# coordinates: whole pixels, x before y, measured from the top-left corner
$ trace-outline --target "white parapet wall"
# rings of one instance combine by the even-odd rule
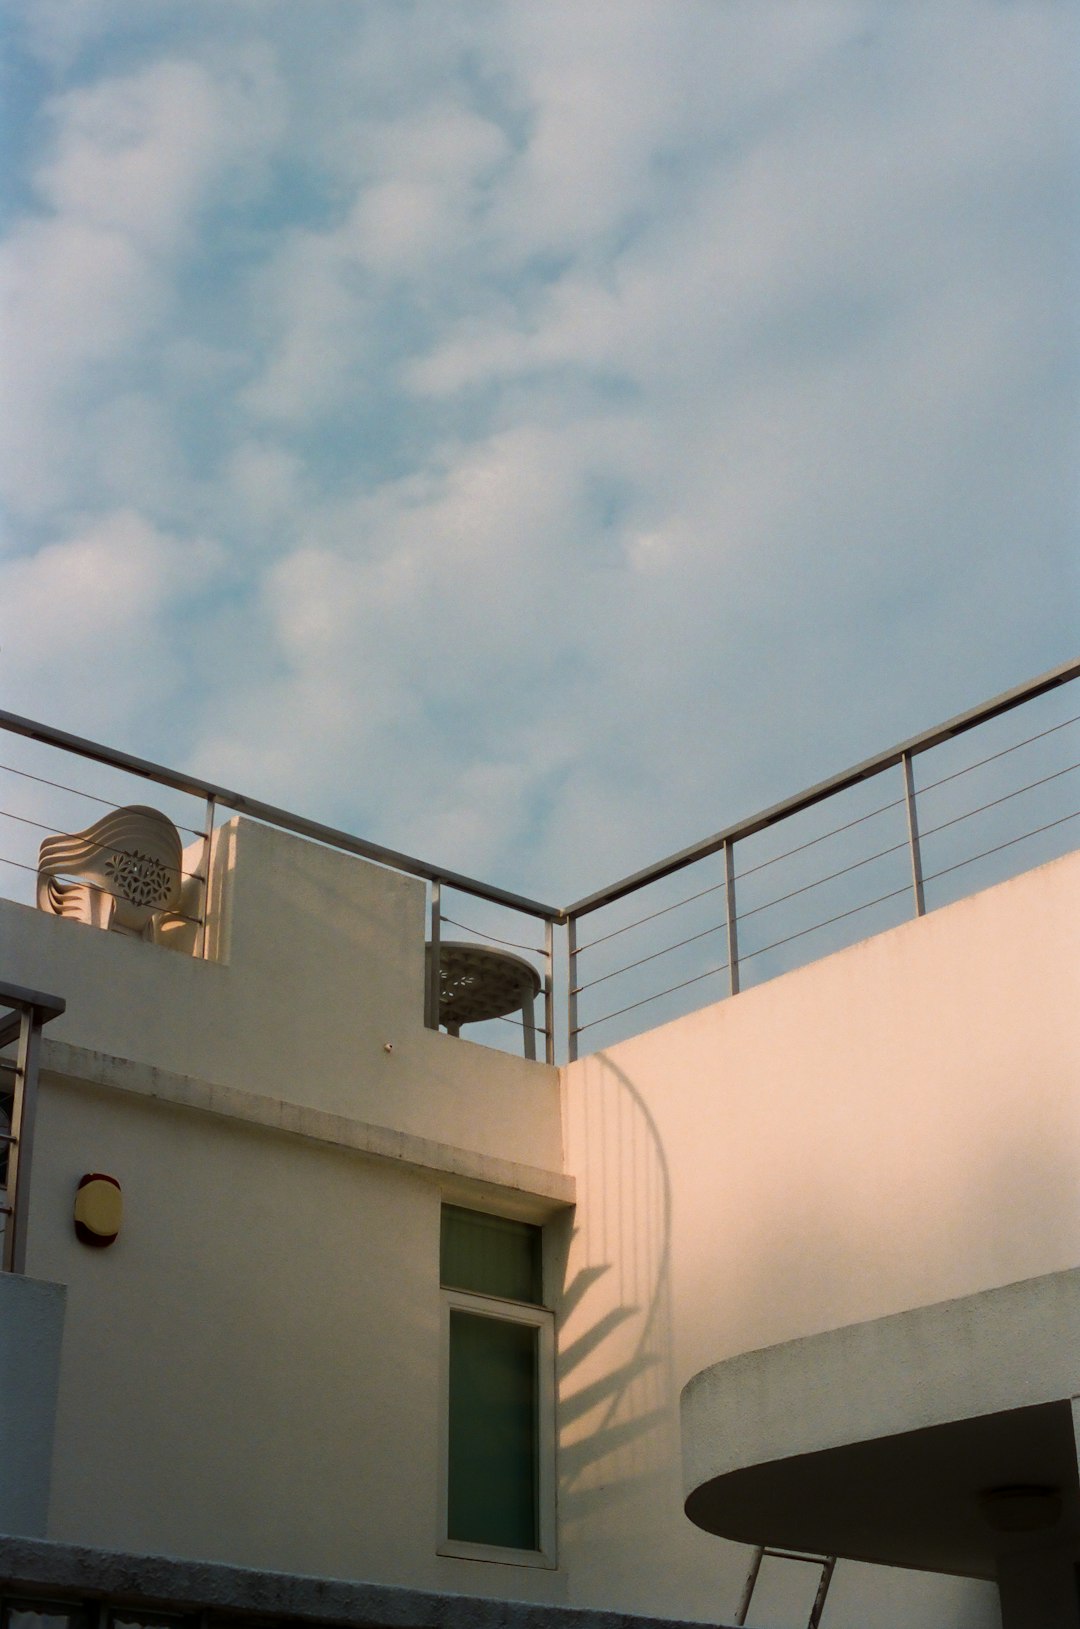
[[[570,1282],[581,1288],[563,1338],[581,1356],[564,1378],[572,1477],[564,1502],[568,1546],[604,1552],[615,1585],[648,1605],[652,1581],[664,1574],[688,1580],[680,1610],[701,1612],[709,1554],[717,1615],[735,1607],[748,1553],[694,1531],[681,1512],[678,1392],[699,1371],[737,1354],[1071,1268],[1080,1263],[1080,855],[1074,854],[572,1065],[564,1072],[568,1162],[578,1184],[578,1223],[570,1258]],[[995,1606],[986,1586],[948,1583],[934,1615],[942,1622],[994,1621]],[[828,1620],[844,1622],[844,1568],[839,1569]]]
[[[424,887],[419,880],[240,818],[216,833],[210,902],[209,958],[200,959],[0,900],[0,936],[6,966],[18,970],[23,983],[63,992],[68,1012],[49,1029],[49,1038],[187,1076],[509,1159],[557,1169],[562,1159],[558,1083],[555,1070],[423,1027]]]

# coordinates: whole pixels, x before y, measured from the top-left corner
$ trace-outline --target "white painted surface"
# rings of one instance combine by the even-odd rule
[[[65,1286],[0,1272],[0,1532],[44,1538],[48,1514],[55,1417],[65,1305]]]
[[[216,833],[211,946],[218,960],[200,960],[0,900],[0,944],[25,985],[63,992],[69,1006],[48,1037],[181,1074],[353,1118],[508,1160],[553,1169],[562,1165],[557,1073],[553,1069],[423,1028],[424,892],[422,882],[248,821],[235,819]]]
[[[958,1421],[1051,1402],[1067,1402],[1080,1391],[1080,1268],[810,1336],[729,1358],[696,1373],[682,1393],[684,1487],[687,1493],[714,1476],[856,1442],[868,1442]]]
[[[1002,1547],[1008,1522],[993,1523],[979,1495],[1025,1485],[1057,1490],[1056,1502],[1038,1504],[1039,1545],[1080,1562],[1080,1503],[1071,1399],[1080,1389],[1080,1268],[740,1354],[700,1371],[685,1387],[680,1399],[687,1512],[705,1531],[776,1546],[991,1580],[1011,1551]]]
[[[69,1000],[49,1038],[121,1061],[44,1077],[32,1193],[29,1270],[69,1286],[50,1535],[61,1539],[441,1589],[722,1619],[737,1601],[747,1553],[697,1532],[683,1516],[677,1392],[691,1374],[730,1353],[1076,1264],[1075,976],[1070,967],[1080,860],[1063,861],[574,1066],[566,1073],[566,1163],[556,1072],[422,1028],[423,892],[416,882],[242,822],[219,837],[214,887],[224,913],[214,961],[202,962],[0,902],[0,930],[12,975]],[[560,1335],[560,1568],[551,1572],[437,1557],[438,1209],[442,1194],[498,1205],[506,1170],[528,1168],[579,1183]],[[987,1590],[842,1566],[830,1597],[829,1629],[889,1621],[961,1628],[994,1622]],[[107,1170],[124,1184],[126,1228],[112,1250],[89,1252],[71,1233],[71,1190],[85,1170]],[[797,1622],[807,1578],[763,1580],[760,1622]],[[472,1166],[384,1158],[398,1138],[468,1156]],[[344,1125],[366,1127],[370,1147],[348,1146]],[[570,1225],[549,1227],[556,1262]]]
[[[568,1163],[579,1184],[578,1224],[570,1259],[570,1282],[583,1290],[563,1334],[582,1353],[564,1379],[567,1396],[579,1400],[570,1426],[565,1538],[571,1572],[600,1549],[605,1563],[589,1572],[588,1601],[634,1599],[654,1610],[666,1577],[682,1579],[679,1609],[705,1615],[710,1584],[713,1614],[734,1610],[749,1553],[694,1532],[679,1508],[677,1394],[694,1374],[726,1356],[1075,1266],[1080,1260],[1080,1032],[1080,856],[1073,855],[570,1066],[565,1075]],[[994,1622],[985,1587],[941,1585],[940,1622]],[[842,1567],[829,1603],[829,1626],[867,1621],[869,1595],[845,1608]],[[900,1577],[898,1592],[918,1622],[917,1590],[933,1601],[938,1586]]]
[[[573,1196],[564,1168],[557,1071],[423,1029],[424,893],[419,882],[243,821],[219,832],[215,856],[213,960],[202,961],[0,901],[4,961],[25,983],[63,991],[69,1006],[45,1053],[31,1194],[29,1270],[68,1284],[70,1334],[63,1366],[49,1535],[64,1540],[427,1587],[560,1600],[566,1575],[437,1557],[440,1197],[544,1216]],[[113,1248],[94,1252],[76,1242],[70,1217],[74,1185],[86,1170],[108,1171],[124,1185],[125,1228]]]
[[[482,1206],[485,1198],[507,1212],[541,1222],[557,1208],[575,1203],[574,1179],[562,1172],[520,1164],[327,1111],[306,1107],[256,1091],[224,1086],[60,1042],[43,1041],[40,1067],[44,1077],[86,1083],[181,1107],[199,1110],[251,1127],[282,1131],[304,1140],[373,1157],[436,1178],[446,1190],[460,1191],[463,1203]]]
[[[565,1591],[564,1577],[437,1558],[439,1295],[439,1188],[434,1182],[395,1166],[279,1133],[108,1090],[53,1081],[42,1090],[37,1150],[49,1150],[35,1171],[31,1218],[31,1266],[68,1282],[69,1332],[63,1363],[49,1537],[63,1540],[349,1578],[558,1600]],[[86,1168],[106,1170],[124,1183],[125,1231],[110,1250],[92,1251],[76,1242],[70,1222],[70,1198],[77,1176]]]

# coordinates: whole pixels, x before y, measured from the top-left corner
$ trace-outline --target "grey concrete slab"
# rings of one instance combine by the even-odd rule
[[[10,1536],[0,1536],[0,1586],[18,1592],[108,1601],[180,1612],[207,1611],[215,1617],[241,1616],[342,1626],[346,1629],[692,1629],[685,1621],[606,1611],[438,1593],[364,1582],[296,1575],[166,1557],[115,1552]]]

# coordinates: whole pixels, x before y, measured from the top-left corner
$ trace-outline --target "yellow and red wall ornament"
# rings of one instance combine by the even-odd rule
[[[120,1183],[110,1175],[95,1172],[84,1174],[77,1185],[74,1207],[74,1224],[76,1236],[82,1243],[95,1247],[105,1247],[114,1243],[122,1225],[123,1201]]]

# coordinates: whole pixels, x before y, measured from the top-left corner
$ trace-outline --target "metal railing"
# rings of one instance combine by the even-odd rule
[[[1080,720],[1080,702],[1067,718],[1037,713],[1080,674],[1080,661],[1073,660],[561,909],[355,836],[222,786],[0,710],[0,730],[201,802],[203,810],[184,827],[196,840],[189,874],[199,886],[196,954],[206,955],[209,857],[218,810],[225,809],[426,881],[430,900],[424,1022],[437,1028],[440,1008],[440,951],[446,927],[527,956],[540,978],[545,1060],[556,1061],[556,1018],[566,1012],[566,1055],[574,1060],[587,1030],[606,1044],[630,1032],[638,1014],[654,1023],[784,970],[805,950],[815,957],[947,900],[951,881],[978,875],[980,888],[1016,859],[1026,868],[1073,834],[1080,810],[1053,803],[1079,766],[1075,751],[1067,765],[1053,757]],[[11,763],[0,768],[34,786],[116,807],[117,800]],[[992,730],[1024,708],[1032,727],[1020,740],[997,738]],[[982,756],[961,764],[954,749],[978,730],[991,734]],[[0,807],[0,815],[30,830],[59,831],[52,822]],[[654,935],[677,920],[682,928],[670,943],[624,938],[642,931]],[[962,807],[961,793],[981,777],[983,790],[973,807]],[[0,851],[0,862],[32,874],[36,867]],[[985,825],[983,845],[965,843],[976,819]],[[543,944],[521,927],[520,918],[542,925]],[[566,929],[566,955],[557,963],[556,927]],[[1018,786],[1002,777],[1023,765],[1027,778]],[[692,867],[699,885],[677,894]],[[524,1025],[506,1015],[485,1027]],[[668,975],[658,989],[648,982],[661,970]],[[630,943],[638,947],[621,962],[614,958]],[[1019,813],[1023,831],[1005,823]],[[898,770],[892,790],[884,777]]]
[[[222,808],[423,880],[430,886],[430,940],[435,948],[441,939],[442,899],[448,889],[496,908],[544,923],[544,946],[523,946],[539,960],[544,1019],[540,1027],[547,1062],[555,1061],[555,1035],[553,929],[561,915],[559,908],[430,863],[204,779],[178,771],[0,709],[0,729],[53,750],[201,801],[203,815],[175,823],[199,843],[199,857],[191,871],[182,872],[198,884],[200,905],[195,922],[197,932],[196,955],[208,954],[207,915],[211,848],[217,815]],[[0,773],[56,792],[116,808],[120,801],[8,763],[0,763]],[[425,1016],[429,1027],[438,1027],[439,971],[437,952],[428,958]],[[66,828],[0,807],[0,819],[37,832],[58,833]],[[0,852],[0,863],[36,876],[36,865]],[[499,942],[500,934],[479,932],[490,942]],[[510,1026],[518,1022],[508,1017],[495,1021]]]
[[[66,1004],[62,998],[0,982],[0,1221],[3,1225],[0,1269],[18,1273],[25,1272],[26,1243],[41,1027],[64,1012]]]
[[[1080,715],[1039,721],[1039,727],[969,763],[917,785],[916,770],[937,750],[1059,691],[1080,675],[1080,662],[1073,660],[573,903],[562,912],[569,932],[568,1056],[576,1059],[582,1034],[622,1020],[617,1038],[622,1038],[644,1008],[651,1024],[677,1015],[680,1002],[739,992],[749,971],[768,977],[789,967],[780,953],[817,935],[815,956],[840,947],[848,930],[877,931],[905,914],[921,915],[927,910],[927,887],[965,868],[1048,833],[1070,836],[1080,808],[1048,809],[1050,789],[1061,790],[1080,767],[1074,742],[1072,760],[1002,792],[999,781],[976,807],[957,812],[954,793],[964,777],[1003,763],[1022,748],[1065,741]],[[1040,793],[1039,812],[1018,835],[1012,832],[974,853],[959,853],[948,844],[964,820],[1012,807],[1021,794]],[[668,943],[625,941],[623,935],[669,923],[675,912],[690,929]],[[796,915],[783,932],[764,931],[763,942],[747,942],[746,930],[764,928],[767,912],[782,906]],[[712,859],[716,865],[696,889],[673,897],[669,883],[693,867],[701,868]],[[826,885],[833,885],[834,904],[808,922],[797,915]],[[582,997],[603,987],[606,998],[599,1013],[582,1014]],[[837,843],[839,863],[819,874],[811,865]],[[679,974],[654,990],[647,982],[660,963]],[[761,889],[786,861],[792,874],[763,898]],[[611,909],[632,898],[651,907],[629,918]],[[854,884],[876,875],[882,879],[869,898],[855,897]],[[583,943],[582,923],[604,911],[607,916]],[[629,957],[611,966],[617,941],[636,945]],[[899,783],[890,797],[883,777],[898,769]],[[881,818],[892,819],[895,830],[875,839]],[[927,869],[927,844],[937,843],[935,865]],[[789,846],[776,849],[775,838],[790,833]],[[820,829],[822,812],[841,816]],[[867,789],[875,792],[873,807],[865,807]],[[923,819],[937,799],[932,823]]]

